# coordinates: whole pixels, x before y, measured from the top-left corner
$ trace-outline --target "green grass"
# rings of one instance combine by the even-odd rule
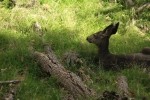
[[[96,46],[90,44],[86,41],[86,37],[91,34],[96,32],[104,28],[108,25],[113,22],[120,22],[119,30],[116,35],[112,36],[110,40],[110,49],[113,53],[117,54],[139,52],[142,48],[146,46],[150,46],[149,42],[150,38],[149,31],[145,31],[139,28],[140,25],[146,26],[150,26],[149,14],[147,10],[145,10],[139,16],[135,17],[135,8],[130,8],[126,9],[119,3],[108,2],[110,0],[39,0],[40,5],[33,7],[29,8],[19,7],[19,4],[24,4],[28,0],[21,0],[17,1],[17,6],[11,9],[7,7],[7,0],[4,0],[4,2],[0,2],[0,81],[10,80],[23,78],[23,82],[19,86],[16,97],[16,99],[25,100],[60,100],[66,92],[59,85],[56,79],[52,77],[49,78],[48,76],[41,72],[40,68],[30,54],[29,48],[32,44],[37,51],[43,51],[43,47],[41,38],[33,31],[32,27],[32,23],[36,21],[39,22],[43,29],[45,29],[43,39],[45,43],[51,44],[54,51],[59,59],[61,59],[64,53],[70,51],[75,51],[80,54],[84,61],[83,67],[87,67],[93,69],[89,73],[94,83],[87,84],[92,88],[93,88],[100,94],[105,90],[112,90],[117,91],[116,88],[115,80],[118,75],[125,75],[128,79],[129,86],[135,94],[137,100],[141,100],[142,97],[150,98],[150,85],[149,87],[150,78],[148,74],[142,71],[144,70],[136,67],[129,69],[122,70],[121,72],[105,71],[94,63],[93,59],[97,52]],[[8,90],[8,86],[1,86],[0,93],[0,100]],[[75,72],[79,68],[70,68]],[[137,5],[141,4],[142,0],[138,0]]]

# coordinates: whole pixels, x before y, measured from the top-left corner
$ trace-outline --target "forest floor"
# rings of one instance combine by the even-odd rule
[[[75,73],[81,77],[79,73],[83,71],[86,77],[85,83],[89,87],[93,89],[98,93],[98,97],[105,91],[114,91],[118,93],[116,82],[117,77],[121,75],[127,77],[128,86],[130,90],[134,95],[135,100],[142,100],[142,98],[150,98],[150,73],[144,68],[140,68],[136,65],[134,65],[130,68],[117,71],[112,70],[106,71],[100,66],[96,64],[94,59],[97,54],[97,48],[95,45],[91,44],[86,41],[87,36],[92,34],[103,29],[107,26],[113,22],[120,22],[120,25],[117,34],[112,36],[110,39],[110,51],[115,54],[125,54],[138,52],[144,47],[150,47],[150,14],[147,8],[143,9],[138,15],[136,12],[137,8],[141,5],[149,1],[146,0],[137,0],[136,4],[132,7],[126,7],[120,2],[118,3],[112,0],[40,0],[33,3],[32,0],[16,0],[16,5],[14,6],[6,0],[1,0],[0,3],[0,81],[17,80],[21,80],[21,83],[19,83],[15,96],[15,100],[60,100],[65,97],[67,93],[58,82],[55,77],[44,74],[35,60],[32,56],[30,50],[31,45],[36,51],[43,51],[43,42],[50,45],[60,61],[65,67],[67,69]],[[74,52],[79,55],[80,63],[72,62],[68,58],[66,62],[64,55],[69,52]],[[11,87],[11,85],[3,84],[5,85],[0,85],[0,100],[4,97]]]

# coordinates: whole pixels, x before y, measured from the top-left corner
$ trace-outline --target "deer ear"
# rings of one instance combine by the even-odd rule
[[[117,31],[119,26],[119,22],[115,24],[113,24],[112,30],[112,34],[116,34]]]
[[[113,24],[113,23],[108,26],[104,29],[102,33],[108,35],[109,36],[116,33],[118,29],[119,23],[119,22],[115,24]]]
[[[104,33],[111,28],[112,28],[114,24],[112,23],[104,29],[103,32]]]

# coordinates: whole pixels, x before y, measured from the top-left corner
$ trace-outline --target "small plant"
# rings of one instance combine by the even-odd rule
[[[4,4],[6,8],[11,8],[15,7],[16,3],[16,0],[4,0],[3,3]]]
[[[149,47],[150,45],[149,41],[150,37],[148,29],[149,23],[149,13],[148,9],[143,10],[139,15],[135,16],[135,11],[132,11],[137,8],[135,7],[150,1],[148,0],[136,0],[135,5],[127,10],[121,3],[124,1],[114,0],[0,0],[0,80],[5,81],[15,79],[23,79],[23,80],[17,89],[16,99],[25,100],[59,100],[67,94],[55,78],[51,77],[47,77],[41,70],[39,66],[32,57],[30,50],[31,45],[38,51],[43,51],[43,43],[50,44],[55,53],[61,61],[63,55],[65,52],[74,51],[80,55],[81,59],[77,60],[67,55],[67,57],[69,64],[75,61],[79,61],[79,64],[75,62],[75,66],[71,67],[65,67],[76,73],[83,72],[79,68],[86,69],[88,72],[84,74],[91,76],[91,82],[87,82],[90,87],[95,89],[101,95],[105,90],[110,91],[114,91],[118,93],[115,86],[115,79],[116,75],[121,73],[127,77],[130,88],[135,92],[136,100],[139,100],[143,96],[147,98],[150,98],[149,78],[146,69],[141,69],[134,65],[135,68],[126,69],[119,71],[121,72],[107,71],[103,70],[103,68],[95,63],[96,49],[95,45],[91,45],[86,41],[86,37],[93,33],[97,30],[104,28],[106,24],[118,21],[120,22],[120,27],[116,35],[111,36],[110,41],[109,50],[114,54],[125,54],[139,51],[144,47]],[[41,40],[41,35],[38,35],[36,31],[34,31],[32,26],[33,22],[39,22],[42,29],[43,34]],[[9,86],[1,86],[0,96],[0,100],[7,92]],[[35,6],[26,7],[29,3],[29,5],[36,1]],[[143,51],[146,53],[148,51]]]

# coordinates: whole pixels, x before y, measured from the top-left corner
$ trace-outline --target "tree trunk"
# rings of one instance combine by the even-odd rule
[[[94,95],[95,92],[87,87],[81,80],[77,75],[70,71],[65,69],[59,62],[53,52],[49,47],[46,47],[46,53],[42,53],[38,52],[37,51],[33,52],[34,57],[36,58],[38,62],[41,66],[44,71],[51,74],[53,76],[63,85],[65,89],[69,91],[74,97],[75,98],[88,98]]]

